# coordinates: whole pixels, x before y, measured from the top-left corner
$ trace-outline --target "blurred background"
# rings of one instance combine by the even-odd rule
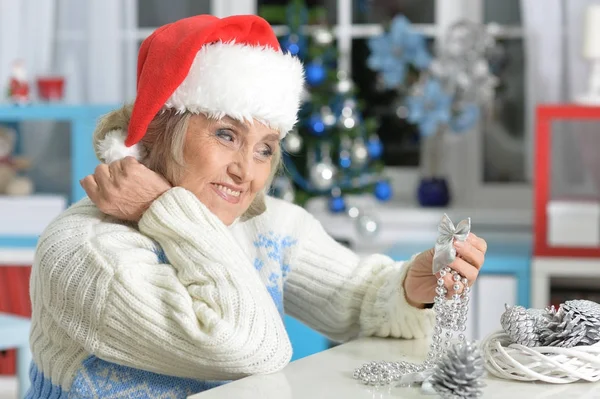
[[[27,285],[37,237],[55,216],[85,195],[77,181],[93,171],[97,163],[91,144],[91,135],[98,117],[135,98],[137,52],[141,42],[159,26],[187,16],[208,13],[215,15],[258,14],[270,21],[279,37],[283,50],[298,56],[306,66],[307,90],[298,125],[283,142],[286,171],[276,178],[271,195],[298,203],[314,214],[334,238],[361,254],[384,253],[400,261],[434,245],[439,221],[445,212],[455,223],[470,216],[474,232],[489,242],[488,258],[471,298],[467,337],[480,339],[500,327],[499,318],[507,303],[539,308],[577,298],[599,301],[600,285],[600,1],[584,0],[115,0],[0,0],[0,399],[16,398],[26,370],[16,359],[27,359],[27,320],[31,311]],[[285,319],[294,347],[294,360],[327,349],[333,343],[289,317]]]

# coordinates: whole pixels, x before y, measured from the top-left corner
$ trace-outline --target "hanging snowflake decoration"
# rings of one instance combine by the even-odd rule
[[[419,128],[420,134],[425,137],[431,136],[437,132],[439,128],[444,126],[451,121],[451,111],[452,99],[443,89],[439,82],[434,79],[427,79],[420,87],[416,87],[412,94],[406,100],[406,104],[408,111],[407,120],[411,123],[416,124]]]
[[[498,78],[491,73],[488,56],[497,46],[493,36],[485,26],[467,20],[463,20],[451,25],[446,34],[436,57],[432,62],[429,69],[432,75],[439,79],[445,90],[453,94],[457,102],[480,103],[490,101],[493,97],[495,88],[498,83]]]
[[[380,73],[385,89],[392,89],[397,88],[402,85],[405,81],[408,70],[411,66],[418,70],[422,70],[428,67],[431,61],[431,57],[427,49],[425,38],[419,33],[413,30],[409,21],[406,17],[401,15],[395,17],[392,21],[388,32],[370,39],[368,43],[371,53],[367,60],[367,64],[369,68]]]

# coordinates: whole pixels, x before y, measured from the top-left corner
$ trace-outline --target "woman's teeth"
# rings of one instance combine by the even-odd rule
[[[234,197],[239,197],[241,193],[240,191],[235,191],[228,188],[224,186],[220,185],[217,184],[216,186],[218,190]]]

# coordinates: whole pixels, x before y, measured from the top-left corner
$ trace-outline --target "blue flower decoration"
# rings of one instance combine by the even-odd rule
[[[457,133],[460,133],[468,131],[473,128],[478,121],[480,116],[480,108],[477,104],[473,103],[465,104],[456,115],[454,115],[450,122],[450,126],[451,130]]]
[[[371,53],[367,60],[367,64],[370,69],[380,72],[383,78],[384,83],[387,88],[394,88],[403,84],[409,64],[420,70],[428,67],[431,61],[431,56],[427,50],[425,38],[420,34],[412,30],[409,20],[405,17],[401,15],[395,17],[392,21],[389,32],[376,37],[371,38],[368,43]]]
[[[408,110],[408,115],[407,120],[411,123],[418,125],[421,136],[426,137],[435,134],[440,125],[449,123],[451,119],[451,112],[452,98],[443,89],[439,81],[432,79],[427,79],[421,90],[420,95],[412,95],[406,98],[406,103]]]

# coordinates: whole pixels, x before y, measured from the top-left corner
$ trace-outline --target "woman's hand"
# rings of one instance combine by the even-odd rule
[[[155,199],[172,187],[164,177],[149,169],[130,156],[107,165],[103,163],[97,167],[94,174],[87,176],[79,182],[93,203],[104,213],[112,216],[121,220],[133,221],[137,222]]]
[[[427,303],[432,303],[436,295],[435,291],[437,284],[438,276],[432,274],[432,266],[434,250],[430,249],[420,254],[415,258],[404,282],[404,288],[407,301],[414,307],[422,308]],[[484,262],[485,254],[487,250],[487,243],[483,239],[478,237],[470,232],[465,242],[455,241],[454,245],[456,249],[457,255],[455,260],[448,266],[467,279],[470,286],[474,283]],[[454,293],[452,276],[449,272],[444,278],[445,284],[449,296]],[[460,283],[461,287],[459,293],[462,292],[462,283]]]

